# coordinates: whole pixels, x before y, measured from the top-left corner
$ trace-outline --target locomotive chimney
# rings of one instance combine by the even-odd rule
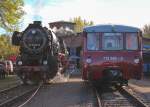
[[[42,25],[42,22],[40,21],[34,21],[34,23],[32,24],[40,26]]]

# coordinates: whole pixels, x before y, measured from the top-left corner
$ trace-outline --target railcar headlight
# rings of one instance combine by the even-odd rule
[[[141,59],[138,58],[134,59],[134,63],[136,63],[136,64],[140,62],[140,60]]]
[[[43,62],[44,65],[47,65],[47,61],[45,59]]]
[[[18,65],[22,65],[22,61],[18,61]]]
[[[91,58],[87,58],[86,61],[88,64],[92,63],[92,59]]]

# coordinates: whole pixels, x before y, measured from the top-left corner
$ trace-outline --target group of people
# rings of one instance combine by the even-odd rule
[[[0,79],[4,79],[7,75],[11,75],[14,74],[13,69],[13,65],[12,61],[8,60],[4,61],[0,61]]]

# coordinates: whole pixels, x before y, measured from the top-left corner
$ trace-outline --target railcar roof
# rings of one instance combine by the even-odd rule
[[[86,32],[139,32],[140,30],[140,29],[135,27],[122,25],[95,25],[97,26],[93,26],[85,27],[84,30]]]

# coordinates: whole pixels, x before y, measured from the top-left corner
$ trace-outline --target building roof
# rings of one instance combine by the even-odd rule
[[[141,30],[138,28],[129,26],[121,25],[97,25],[95,26],[85,27],[83,31],[88,32],[138,32]]]
[[[49,23],[49,24],[62,23],[74,24],[76,23],[65,21],[57,21],[53,22]]]

